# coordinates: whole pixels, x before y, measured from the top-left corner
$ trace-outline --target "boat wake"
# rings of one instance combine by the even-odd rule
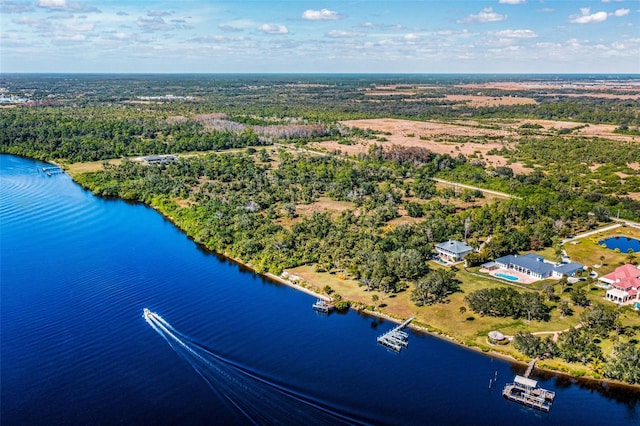
[[[202,344],[175,329],[159,315],[145,308],[142,313],[145,320],[169,345],[172,349],[198,373],[221,400],[251,423],[256,424],[302,424],[306,425],[317,424],[363,424],[363,421],[342,413],[325,402],[280,385],[238,364],[215,353]]]

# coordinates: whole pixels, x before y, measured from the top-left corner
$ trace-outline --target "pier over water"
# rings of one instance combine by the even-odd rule
[[[41,167],[43,168],[38,167],[37,169],[38,173],[43,173],[47,175],[47,176],[51,176],[56,174],[60,174],[64,173],[64,171],[61,167],[57,166],[53,166],[49,167]]]
[[[378,344],[382,345],[399,353],[404,346],[404,348],[408,347],[408,334],[403,331],[409,324],[414,318],[412,317],[407,320],[384,334],[378,337],[377,340]]]

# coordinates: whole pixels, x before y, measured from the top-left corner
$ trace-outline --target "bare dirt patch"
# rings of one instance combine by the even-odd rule
[[[333,216],[341,212],[349,209],[354,210],[355,208],[355,204],[349,202],[332,200],[326,197],[321,197],[319,200],[310,204],[300,204],[296,205],[296,213],[301,216],[311,216],[315,212],[329,212]]]
[[[640,162],[635,162],[633,163],[628,163],[627,166],[632,169],[636,171],[640,171]]]

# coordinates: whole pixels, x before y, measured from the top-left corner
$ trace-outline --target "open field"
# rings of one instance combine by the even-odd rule
[[[496,97],[497,96],[473,95],[446,95],[445,100],[456,102],[474,107],[490,107],[503,105],[507,106],[510,105],[537,104],[536,100],[531,98],[514,96],[509,95]]]
[[[310,148],[326,150],[330,152],[340,151],[352,156],[365,153],[373,143],[388,146],[395,145],[409,147],[423,147],[440,154],[474,156],[480,158],[492,167],[508,166],[516,173],[527,173],[533,170],[518,162],[511,162],[503,156],[487,153],[492,150],[498,150],[504,147],[512,148],[521,136],[520,126],[534,124],[542,127],[532,132],[531,137],[552,135],[559,131],[570,129],[573,135],[579,137],[596,137],[629,142],[640,141],[640,137],[613,133],[617,126],[601,124],[591,125],[586,123],[546,120],[514,120],[507,123],[497,123],[492,128],[471,120],[460,120],[453,123],[445,123],[429,121],[418,121],[386,118],[342,121],[341,125],[362,129],[369,129],[383,134],[384,139],[357,139],[353,145],[346,145],[333,141],[309,143]]]
[[[604,256],[603,266],[594,269],[600,275],[607,274],[625,262],[626,253],[618,253],[614,251],[600,246],[598,242],[608,237],[615,236],[626,236],[640,239],[640,229],[629,227],[620,227],[613,230],[597,234],[571,242],[564,244],[564,248],[568,255],[572,260],[583,264],[589,267],[600,265],[601,261],[599,256]]]
[[[122,161],[121,159],[111,159],[113,160],[99,161],[90,162],[68,163],[69,164],[62,163],[64,170],[72,176],[83,173],[87,173],[99,171],[103,169],[103,163],[107,163],[115,165],[119,165]]]
[[[499,81],[483,83],[457,84],[456,87],[464,89],[475,90],[482,90],[493,89],[509,91],[528,91],[532,90],[541,91],[549,91],[548,95],[565,96],[589,94],[595,96],[600,95],[604,97],[612,96],[613,97],[624,95],[640,97],[640,84],[634,81],[618,81],[604,80],[596,82],[590,81],[571,81],[573,82],[548,80],[535,82],[529,81],[522,82],[506,81]],[[562,91],[558,93],[554,93],[554,91]]]

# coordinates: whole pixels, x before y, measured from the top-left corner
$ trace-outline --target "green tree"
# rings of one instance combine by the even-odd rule
[[[583,289],[575,289],[571,294],[571,299],[574,304],[574,305],[584,307],[584,306],[588,306],[589,302],[587,298],[586,291]]]
[[[379,296],[377,294],[373,294],[371,299],[377,309],[377,303],[379,300]]]
[[[428,305],[444,301],[448,295],[458,290],[460,283],[455,277],[455,272],[443,269],[436,269],[431,271],[417,282],[411,295],[411,299],[418,306]]]
[[[593,335],[583,328],[579,329],[574,328],[559,335],[558,342],[559,355],[568,362],[580,362],[585,364],[594,359],[602,359],[602,352],[599,346],[593,340]]]
[[[640,383],[640,347],[636,344],[628,342],[615,345],[612,355],[608,358],[604,368],[604,374],[606,377],[634,384]]]
[[[546,356],[544,357],[554,356],[557,352],[557,347],[550,336],[543,340],[543,339],[529,333],[518,332],[513,340],[514,347],[524,354],[532,358]]]

